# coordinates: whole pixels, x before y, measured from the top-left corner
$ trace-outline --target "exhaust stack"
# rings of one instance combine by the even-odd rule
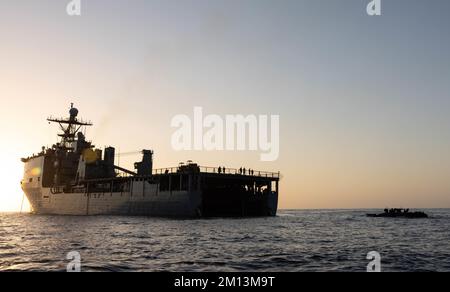
[[[153,156],[154,152],[151,150],[144,150],[142,151],[143,157],[142,162],[137,162],[135,163],[135,167],[138,176],[145,176],[152,175],[153,163]]]

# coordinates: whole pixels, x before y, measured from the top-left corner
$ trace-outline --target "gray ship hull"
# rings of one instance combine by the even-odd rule
[[[44,215],[61,215],[84,216],[106,215],[135,216],[171,217],[186,218],[215,217],[220,216],[227,217],[232,216],[236,217],[247,216],[275,216],[277,211],[277,203],[278,199],[275,194],[268,198],[266,208],[257,212],[248,212],[244,205],[241,209],[241,204],[236,208],[228,209],[219,203],[221,212],[204,206],[204,200],[202,192],[190,192],[186,191],[172,192],[159,192],[149,186],[148,190],[138,193],[124,193],[120,192],[104,193],[61,193],[53,194],[51,189],[39,188],[29,188],[24,191],[31,205],[33,214]],[[229,212],[231,209],[235,212]]]
[[[39,188],[24,190],[32,207],[33,214],[50,215],[73,215],[77,216],[96,215],[113,215],[136,216],[193,217],[201,216],[201,195],[198,193],[190,193],[185,191],[175,192],[166,192],[162,193],[151,189],[150,184],[145,192],[125,193],[120,192],[104,193],[61,193],[53,194],[50,189],[39,189]]]

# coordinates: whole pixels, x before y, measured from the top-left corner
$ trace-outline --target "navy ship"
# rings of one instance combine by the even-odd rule
[[[60,141],[51,147],[43,147],[41,152],[30,157],[21,159],[24,164],[24,175],[21,186],[31,205],[33,214],[70,215],[82,216],[99,215],[152,216],[194,218],[209,217],[244,217],[273,216],[277,215],[280,173],[218,167],[203,167],[191,161],[172,168],[153,169],[153,150],[142,150],[142,160],[134,164],[134,171],[115,165],[116,152],[113,147],[98,149],[86,138],[83,130],[93,124],[78,118],[79,111],[72,104],[67,118],[48,118],[48,123],[58,123],[62,131],[59,135]]]

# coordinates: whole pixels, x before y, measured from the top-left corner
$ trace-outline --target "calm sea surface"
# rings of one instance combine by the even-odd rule
[[[82,271],[259,271],[365,271],[368,263],[367,254],[372,251],[380,252],[383,271],[450,271],[450,210],[426,210],[432,219],[400,219],[366,218],[366,210],[336,210],[280,211],[277,218],[241,219],[179,220],[138,217],[85,217],[41,216],[14,214],[0,214],[0,271],[64,271],[69,261],[65,259],[68,252],[77,251],[82,255]]]

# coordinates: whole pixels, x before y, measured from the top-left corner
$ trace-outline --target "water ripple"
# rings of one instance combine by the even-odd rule
[[[80,251],[83,271],[275,271],[365,271],[368,262],[366,258],[368,251],[378,251],[382,256],[383,271],[450,271],[450,210],[426,210],[433,217],[428,220],[415,220],[372,218],[365,218],[365,210],[309,210],[305,211],[281,211],[277,218],[236,219],[183,220],[137,217],[100,217],[38,216],[14,214],[0,214],[0,271],[64,271],[68,263],[66,256],[69,251]]]

